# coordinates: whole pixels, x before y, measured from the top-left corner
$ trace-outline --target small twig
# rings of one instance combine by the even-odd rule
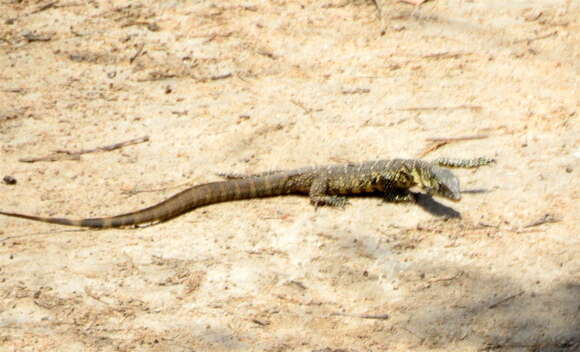
[[[286,283],[294,285],[297,287],[303,290],[306,290],[307,288],[304,284],[298,281],[294,280],[291,280]]]
[[[347,95],[362,94],[366,94],[370,92],[370,89],[366,88],[357,88],[353,89],[343,89],[341,92],[342,94]]]
[[[558,31],[556,31],[543,35],[531,38],[517,40],[513,41],[514,44],[518,43],[527,42],[528,44],[534,41],[548,38],[554,36],[558,34]]]
[[[131,64],[134,62],[136,58],[140,56],[143,52],[145,45],[146,44],[142,43],[138,45],[136,53],[132,56],[130,57],[129,62]]]
[[[457,52],[454,53],[450,52],[442,52],[440,53],[436,53],[424,55],[423,54],[422,58],[429,59],[439,59],[454,58],[458,58],[461,56],[467,55],[471,55],[471,53]]]
[[[447,142],[441,141],[439,142],[434,142],[432,143],[428,146],[421,152],[418,155],[417,153],[417,158],[419,158],[419,159],[424,157],[428,154],[438,149],[446,144],[447,144]]]
[[[151,193],[156,192],[154,193],[163,192],[165,191],[169,188],[160,188],[158,189],[145,189],[143,190],[133,189],[121,191],[121,194],[129,196],[132,196],[141,193]]]
[[[112,151],[126,146],[143,143],[149,141],[149,136],[145,136],[143,137],[137,138],[122,142],[104,146],[95,148],[82,150],[74,152],[63,150],[57,150],[56,153],[63,153],[71,155],[79,155],[96,152],[103,151]]]
[[[19,161],[22,162],[30,163],[46,161],[50,162],[68,160],[80,160],[80,155],[68,155],[60,153],[56,153],[42,157],[24,158],[20,158]]]
[[[214,33],[210,35],[209,36],[209,38],[203,42],[203,44],[207,44],[214,40],[218,38],[227,38],[231,36],[231,35],[235,33],[231,31],[230,32],[224,33]],[[209,35],[200,35],[198,36],[192,36],[195,37],[201,37],[199,38],[208,37],[208,36]]]
[[[522,227],[524,228],[528,228],[537,226],[548,223],[555,223],[561,221],[553,215],[551,214],[545,214],[543,217],[524,226]]]
[[[430,283],[432,283],[446,281],[451,281],[456,279],[462,276],[463,274],[463,272],[460,272],[455,275],[451,277],[447,277],[441,278],[431,279],[427,281]]]
[[[308,108],[302,103],[296,100],[292,99],[291,98],[291,103],[292,103],[300,108],[307,114],[311,114],[313,111],[313,109],[309,108]]]
[[[93,292],[90,288],[86,287],[85,287],[84,291],[87,295],[95,300],[108,306],[112,305],[111,304],[103,300]]]
[[[12,88],[10,89],[4,89],[0,90],[3,92],[10,93],[24,93],[25,91],[25,89],[23,88]]]
[[[58,2],[59,1],[53,1],[49,2],[32,11],[30,14],[33,14],[41,12],[51,8],[55,6]]]
[[[442,111],[453,110],[466,109],[474,111],[478,111],[482,110],[482,107],[477,105],[459,105],[457,106],[453,106],[445,107],[441,106],[423,107],[415,107],[403,108],[395,109],[398,111]]]
[[[153,32],[159,31],[160,29],[159,25],[155,23],[144,21],[130,21],[120,26],[123,28],[134,26],[144,26],[149,30]]]
[[[488,306],[488,309],[493,309],[504,303],[505,303],[515,298],[524,294],[524,291],[520,291],[519,293],[509,296],[495,303]]]
[[[363,319],[367,319],[386,320],[390,318],[391,317],[387,314],[372,315],[364,314],[360,314],[342,313],[336,312],[331,314],[331,316],[342,316],[359,318]]]
[[[173,78],[177,76],[176,74],[158,71],[153,71],[148,73],[147,77],[137,79],[138,82],[149,82],[160,81],[169,79]]]
[[[232,77],[232,73],[224,73],[226,74],[215,75],[210,77],[210,80],[214,81],[219,80],[226,79]]]
[[[478,139],[483,139],[489,137],[486,135],[475,135],[473,136],[456,137],[438,138],[429,138],[426,140],[431,142],[424,150],[417,155],[417,158],[423,158],[428,154],[436,150],[449,143]]]
[[[273,60],[276,60],[277,58],[277,56],[273,53],[272,52],[265,49],[262,49],[257,51],[257,53],[261,55],[269,58]]]
[[[264,322],[260,320],[256,319],[252,319],[251,321],[256,324],[262,326],[266,326],[271,324],[268,322]]]
[[[464,194],[480,194],[492,192],[490,190],[486,189],[464,189],[466,190],[461,190],[461,193]]]
[[[42,161],[49,161],[72,160],[80,160],[80,156],[84,154],[102,151],[110,151],[114,150],[130,145],[132,145],[149,141],[149,136],[145,136],[127,141],[101,147],[76,151],[57,150],[52,154],[47,156],[35,158],[22,158],[18,160],[21,162],[26,162],[30,163]]]
[[[462,141],[471,140],[483,139],[488,138],[488,135],[471,135],[473,136],[453,137],[442,137],[428,138],[425,140],[432,142],[446,142],[446,143]]]
[[[490,228],[499,229],[500,227],[499,225],[489,224],[490,223],[479,222],[477,225],[476,229],[485,228]]]
[[[29,42],[46,42],[51,40],[53,36],[54,35],[47,33],[40,33],[28,32],[22,35]]]

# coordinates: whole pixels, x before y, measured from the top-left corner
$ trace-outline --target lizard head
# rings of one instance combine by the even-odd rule
[[[426,192],[431,195],[443,197],[454,201],[458,201],[461,199],[459,179],[450,171],[434,165],[428,173],[422,173],[420,176],[420,183]]]

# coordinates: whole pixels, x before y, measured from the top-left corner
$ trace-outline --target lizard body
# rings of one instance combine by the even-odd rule
[[[17,213],[0,211],[1,215],[63,225],[94,228],[114,228],[166,221],[199,207],[217,203],[244,199],[268,197],[292,194],[302,194],[309,195],[311,203],[316,206],[335,206],[342,207],[348,204],[345,196],[369,193],[382,193],[386,201],[393,202],[415,201],[415,194],[409,190],[415,186],[422,188],[426,193],[456,201],[461,199],[459,181],[446,167],[474,168],[492,163],[493,159],[484,158],[470,159],[448,159],[444,158],[430,162],[422,160],[404,159],[381,160],[352,164],[311,167],[285,171],[274,171],[253,175],[220,174],[229,180],[198,185],[185,190],[151,207],[128,213],[110,217],[75,219],[42,217]]]

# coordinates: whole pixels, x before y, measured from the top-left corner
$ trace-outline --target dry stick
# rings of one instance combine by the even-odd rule
[[[206,44],[216,39],[217,38],[227,38],[231,36],[234,32],[230,31],[231,32],[223,33],[225,34],[216,33],[209,35],[209,38],[201,44]],[[198,36],[193,36],[202,38],[204,37],[208,37],[208,35],[200,35]]]
[[[423,54],[422,58],[431,59],[438,59],[453,58],[457,58],[461,56],[467,55],[471,55],[471,53],[462,52],[458,52],[454,53],[446,51],[447,52],[436,53],[424,55]]]
[[[80,155],[70,155],[58,153],[55,153],[50,155],[42,157],[34,158],[20,158],[19,161],[22,162],[31,163],[44,161],[48,161],[53,162],[53,161],[74,160],[80,160]]]
[[[455,275],[451,277],[437,278],[432,279],[428,280],[428,282],[429,284],[437,282],[447,281],[451,281],[460,277],[463,275],[463,272],[460,272]]]
[[[140,45],[139,43],[136,53],[132,56],[130,57],[129,62],[131,65],[135,60],[136,58],[140,56],[143,52],[145,45],[146,44],[142,43]]]
[[[30,33],[26,33],[22,36],[29,42],[46,42],[52,40],[53,36],[52,34],[42,33],[32,33],[28,32]]]
[[[427,146],[423,151],[418,154],[417,153],[417,158],[421,159],[422,158],[426,156],[428,154],[438,149],[448,143],[445,141],[441,141],[437,142],[434,142]]]
[[[398,111],[445,111],[449,110],[468,109],[474,111],[478,111],[482,110],[482,107],[477,105],[457,105],[459,106],[440,107],[442,106],[422,107],[415,107],[403,108],[395,109]]]
[[[366,88],[357,88],[353,89],[349,89],[351,90],[345,89],[340,92],[345,95],[364,94],[369,93],[370,91],[370,89]]]
[[[528,44],[534,41],[548,38],[552,36],[554,36],[558,34],[558,31],[556,31],[543,35],[531,38],[517,40],[513,41],[514,44],[517,43],[527,42]]]
[[[71,155],[78,154],[78,155],[96,152],[101,151],[110,151],[114,150],[119,149],[126,146],[131,145],[142,143],[149,141],[149,136],[145,136],[143,137],[137,138],[126,141],[105,146],[91,149],[87,149],[74,152],[63,150],[57,150],[56,153],[65,153]]]
[[[365,314],[360,314],[342,313],[336,312],[331,314],[331,316],[342,316],[359,318],[364,319],[369,319],[386,320],[390,318],[388,314],[371,315]]]
[[[553,215],[551,214],[545,214],[543,217],[524,226],[522,227],[524,228],[528,228],[537,226],[548,223],[555,223],[561,221]]]
[[[302,103],[296,100],[292,99],[291,98],[291,103],[292,103],[300,108],[307,114],[311,114],[314,110],[315,109],[308,108]]]
[[[99,302],[108,306],[112,305],[111,304],[103,300],[98,296],[90,289],[86,287],[85,287],[84,291],[87,295],[88,296]]]
[[[131,145],[142,143],[149,141],[149,136],[146,136],[134,139],[101,147],[76,151],[57,150],[52,154],[44,157],[32,158],[22,158],[18,160],[21,162],[26,162],[31,163],[41,161],[47,161],[70,160],[80,160],[80,156],[84,154],[102,151],[110,151],[114,150],[119,149],[126,146]]]
[[[424,150],[417,155],[417,158],[423,158],[428,154],[432,152],[449,143],[470,140],[479,139],[483,139],[489,137],[486,135],[475,135],[473,136],[458,137],[440,138],[430,138],[426,140],[431,142],[431,144],[427,146]]]
[[[493,309],[506,302],[524,294],[524,291],[520,291],[519,293],[509,296],[493,304],[492,304],[487,308],[492,309]]]
[[[268,322],[264,322],[260,320],[256,319],[252,319],[251,321],[256,324],[262,326],[266,326],[271,324]]]
[[[489,137],[486,135],[471,135],[473,136],[453,137],[446,137],[432,138],[428,138],[425,140],[432,142],[447,142],[445,143],[469,140],[484,139]]]
[[[229,78],[233,76],[232,73],[224,73],[226,74],[215,75],[210,77],[210,80],[214,81],[219,80],[225,79]]]
[[[49,9],[55,6],[58,2],[59,1],[53,1],[49,2],[32,11],[30,14],[33,14],[41,12]]]

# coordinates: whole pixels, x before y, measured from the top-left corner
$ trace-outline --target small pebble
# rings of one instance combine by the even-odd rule
[[[4,176],[3,179],[3,183],[7,184],[8,185],[14,185],[18,182],[17,181],[14,177],[10,176]]]

